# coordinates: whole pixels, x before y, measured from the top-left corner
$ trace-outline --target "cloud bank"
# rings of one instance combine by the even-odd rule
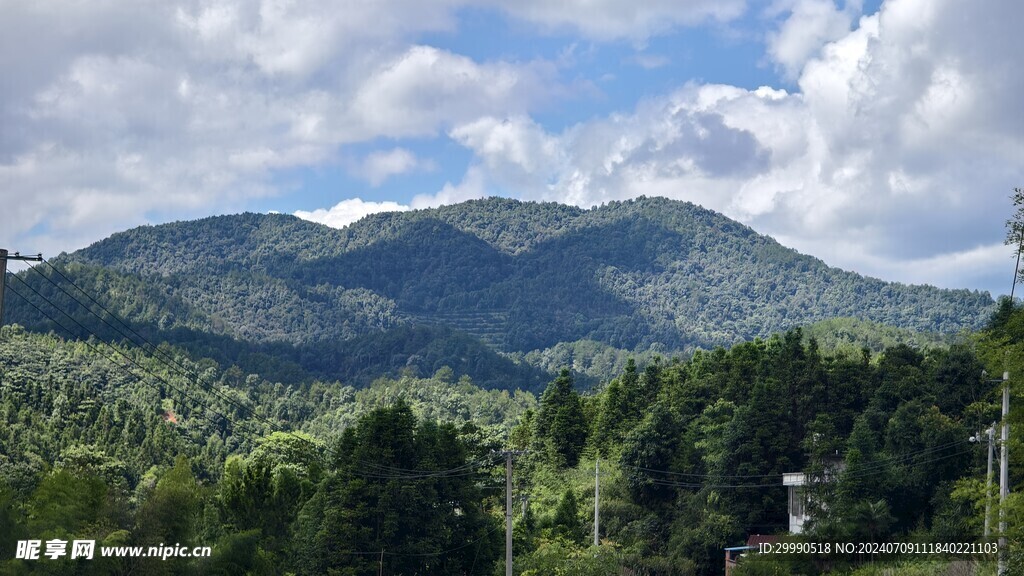
[[[340,190],[323,208],[295,213],[337,227],[373,211],[434,206],[497,193],[588,206],[645,194],[690,200],[725,213],[829,263],[889,279],[1007,291],[1013,263],[1001,242],[1010,189],[1024,183],[1024,116],[1019,113],[1024,74],[1015,57],[1024,5],[1009,1],[886,0],[876,14],[864,15],[858,0],[777,0],[765,8],[736,0],[549,2],[496,3],[491,0],[391,0],[380,2],[185,0],[171,2],[98,0],[90,3],[5,3],[0,32],[0,199],[4,204],[0,240],[7,248],[50,253],[73,249],[133,225],[246,209],[255,202],[295,194],[277,176],[357,159],[348,171],[380,200],[400,176],[441,171],[430,143],[459,146],[469,155],[469,165],[443,175],[449,183],[382,201],[364,201],[365,190]],[[466,17],[488,13],[511,29],[570,41],[584,52],[623,45],[636,47],[630,65],[651,74],[666,72],[670,58],[644,56],[647,43],[701,26],[743,34],[742,22],[759,23],[765,65],[781,74],[775,87],[742,87],[679,78],[672,88],[643,92],[633,105],[561,123],[557,113],[580,99],[600,99],[604,73],[592,78],[556,51],[482,55],[428,40],[471,34]]]

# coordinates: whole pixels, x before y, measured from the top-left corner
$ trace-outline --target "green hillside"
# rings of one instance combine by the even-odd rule
[[[595,342],[587,350],[686,352],[731,344],[838,317],[851,317],[910,330],[947,334],[978,327],[994,304],[987,293],[890,283],[831,268],[723,216],[688,203],[655,198],[611,203],[590,210],[493,198],[428,210],[372,215],[340,231],[285,215],[244,214],[139,228],[116,234],[83,250],[55,259],[55,265],[77,284],[141,331],[215,358],[244,363],[254,371],[309,377],[371,378],[380,374],[396,375],[407,366],[428,374],[443,364],[488,385],[535,387],[545,378],[526,364],[551,369],[537,354],[575,342]],[[74,316],[89,314],[35,271],[19,277]],[[8,320],[36,329],[61,330],[18,297],[10,298]],[[44,265],[38,269],[59,283],[64,280]],[[42,308],[44,302],[26,289],[22,290]],[[358,358],[372,348],[374,361]],[[433,330],[432,343],[419,336]],[[588,366],[598,359],[575,358]]]
[[[960,339],[961,335],[951,334],[944,335],[933,333],[919,332],[855,318],[835,318],[816,322],[803,328],[805,340],[815,339],[819,347],[824,351],[856,357],[862,354],[863,348],[875,354],[899,345],[906,345],[919,350],[946,347]]]
[[[485,390],[443,368],[427,378],[380,379],[362,390],[335,381],[293,386],[196,358],[166,345],[156,354],[34,334],[14,325],[0,329],[0,481],[0,573],[78,573],[82,562],[41,560],[32,567],[14,557],[14,544],[27,538],[94,539],[98,546],[148,546],[163,542],[213,546],[211,558],[140,559],[129,566],[105,557],[87,565],[89,574],[361,574],[384,573],[500,574],[505,480],[500,449],[522,450],[514,467],[515,574],[582,574],[721,575],[723,547],[740,545],[752,534],[781,534],[788,526],[788,497],[781,475],[797,471],[820,474],[838,452],[848,465],[831,482],[818,486],[805,538],[809,542],[979,542],[983,521],[985,453],[966,439],[998,414],[998,385],[985,381],[982,370],[1020,372],[1024,311],[1010,309],[1009,317],[995,317],[989,329],[971,336],[971,343],[920,352],[903,343],[862,358],[826,355],[797,330],[668,362],[628,363],[600,392],[578,395],[567,371],[552,380],[537,400],[531,393]],[[841,574],[868,565],[902,574],[909,566],[888,564],[895,559],[838,553],[830,555],[764,555],[750,559],[740,574]],[[601,546],[590,546],[595,466],[600,468]],[[942,556],[901,557],[922,575],[947,569]],[[1020,500],[1009,502],[1011,550],[1020,555]],[[1011,477],[1021,478],[1019,443],[1014,441]],[[1020,430],[1020,411],[1014,410],[1012,427]]]

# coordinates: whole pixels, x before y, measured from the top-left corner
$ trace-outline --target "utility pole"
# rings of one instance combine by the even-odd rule
[[[0,327],[3,327],[4,300],[6,285],[7,260],[26,261],[34,261],[38,262],[42,261],[42,253],[35,256],[22,256],[18,251],[12,255],[5,249],[0,248]]]
[[[986,491],[986,504],[984,524],[984,536],[986,541],[990,534],[990,522],[991,492],[993,477],[993,462],[994,444],[995,422],[987,429],[988,443],[987,476]]]
[[[599,460],[599,456],[595,462],[595,500],[594,507],[594,546],[599,546]]]
[[[512,576],[512,479],[512,457],[513,455],[511,451],[505,451],[506,459],[506,576]]]
[[[512,488],[512,463],[513,457],[527,453],[525,450],[507,450],[500,453],[506,457],[506,507],[505,511],[506,521],[506,541],[505,572],[506,576],[512,576]]]
[[[996,423],[994,421],[985,433],[987,437],[987,464],[986,485],[985,508],[984,527],[983,536],[987,540],[990,534],[990,513],[992,497],[991,496],[991,491],[993,480],[993,461]],[[969,438],[970,443],[981,442],[981,432],[977,432]],[[992,380],[989,382],[1002,382],[1002,380]]]
[[[997,576],[1005,576],[1007,568],[1006,510],[1005,505],[1009,490],[1008,461],[1009,415],[1009,372],[1004,370],[1003,377],[1002,402],[1002,422],[1000,456],[1000,490],[999,529],[1000,533],[999,542],[999,554]]]

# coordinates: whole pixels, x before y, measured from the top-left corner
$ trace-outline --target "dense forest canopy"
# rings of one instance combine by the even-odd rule
[[[830,268],[714,213],[686,203],[646,199],[585,209],[493,199],[410,213],[373,215],[341,231],[278,215],[239,215],[132,230],[8,278],[9,325],[0,327],[0,574],[501,574],[506,452],[514,452],[515,573],[519,576],[558,574],[721,575],[723,550],[756,535],[786,532],[789,501],[782,474],[802,471],[810,480],[804,541],[981,542],[986,508],[985,449],[967,441],[999,418],[998,386],[982,373],[1013,375],[1012,429],[1022,426],[1017,379],[1024,374],[1024,311],[1005,298],[995,305],[987,294],[886,283]],[[100,558],[95,561],[14,559],[16,541],[91,539],[99,546],[210,545],[214,554],[205,558]],[[736,576],[868,570],[873,559],[859,555],[775,558],[766,555],[743,560]],[[1024,568],[1024,502],[1015,493],[1006,505],[1014,570]],[[902,560],[894,569],[925,574],[947,569],[945,557]],[[1011,486],[1024,474],[1024,453],[1016,431],[1009,442]],[[600,545],[592,546],[594,486],[600,479]]]
[[[980,542],[984,505],[985,450],[966,439],[998,417],[998,386],[987,382],[981,371],[1024,370],[1024,311],[1002,307],[986,330],[948,345],[923,349],[897,343],[876,354],[825,353],[799,330],[695,354],[688,360],[627,361],[615,378],[581,395],[567,369],[548,383],[542,395],[482,390],[447,367],[426,378],[383,379],[362,390],[331,381],[299,386],[281,384],[162,346],[175,363],[125,347],[142,371],[97,341],[68,341],[14,327],[0,329],[0,519],[0,547],[27,537],[94,538],[98,542],[146,545],[171,538],[213,545],[213,557],[155,564],[152,560],[90,564],[91,573],[374,574],[382,561],[388,574],[493,574],[502,570],[503,469],[499,449],[526,450],[514,466],[516,574],[618,574],[624,569],[651,575],[721,574],[723,547],[741,545],[749,535],[785,532],[788,501],[781,474],[802,471],[812,476],[839,455],[846,464],[838,478],[815,488],[812,519],[805,538],[838,541]],[[819,573],[870,561],[855,557],[749,561],[743,573]],[[601,546],[591,549],[594,470],[601,458]],[[72,570],[71,560],[32,564],[8,559],[3,568],[14,573]],[[1024,454],[1015,434],[1011,449],[1011,477],[1020,479]],[[1021,524],[1010,524],[1016,555]],[[944,560],[929,557],[921,569],[936,569]],[[1013,426],[1024,425],[1015,408]]]
[[[426,377],[444,365],[487,386],[539,390],[559,371],[553,360],[571,351],[583,368],[575,373],[592,384],[612,376],[625,357],[671,356],[736,343],[841,316],[916,331],[949,335],[979,326],[994,304],[989,294],[890,283],[831,268],[719,214],[688,203],[655,198],[610,203],[588,210],[556,204],[489,198],[434,209],[372,215],[340,230],[278,214],[225,216],[129,230],[18,276],[43,295],[20,289],[35,304],[46,309],[45,296],[80,319],[89,313],[48,280],[67,286],[64,276],[154,340],[176,343],[198,355],[281,379],[340,379],[365,385],[381,374],[397,376],[408,368]],[[8,319],[36,330],[62,330],[19,297],[9,298]]]

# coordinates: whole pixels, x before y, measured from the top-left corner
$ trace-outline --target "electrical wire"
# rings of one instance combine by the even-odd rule
[[[242,410],[248,412],[251,417],[259,419],[274,429],[275,424],[261,415],[254,409],[221,392],[215,388],[213,383],[203,381],[202,376],[185,366],[172,356],[166,353],[134,329],[125,321],[115,314],[95,298],[75,283],[48,260],[42,262],[119,324],[134,336],[142,341],[144,345],[140,345],[121,330],[113,326],[83,302],[71,294],[45,274],[38,273],[67,296],[85,308],[107,326],[132,343],[142,348],[169,367],[174,366],[183,374],[191,377],[219,398]]]
[[[467,476],[474,474],[483,464],[468,463],[450,470],[428,470],[396,469],[390,470],[397,473],[382,473],[381,470],[387,471],[388,467],[365,462],[380,469],[376,471],[349,469],[355,474],[366,477],[380,479],[411,480],[446,477]],[[281,430],[272,422],[258,413],[252,408],[236,402],[213,388],[212,384],[202,382],[195,373],[178,364],[179,374],[196,377],[201,387],[216,396],[248,412],[250,416],[265,423],[271,430],[286,434],[319,450],[327,451],[329,457],[335,456],[333,449],[286,430]],[[62,309],[55,303],[18,276],[12,275],[40,298],[73,322],[84,332],[95,338],[128,360],[137,367],[187,398],[201,405],[202,402],[144,367],[116,348]],[[133,345],[148,351],[119,329],[108,322],[90,307],[37,269],[37,273],[94,316]],[[158,348],[129,327],[126,322],[119,318],[64,275],[47,261],[43,261],[113,318],[150,346],[154,351]],[[18,294],[37,310],[74,337],[74,332],[45,312],[25,297]],[[206,407],[234,426],[238,425],[233,419],[207,405]],[[174,369],[166,359],[154,358],[166,368]]]
[[[138,381],[155,388],[159,393],[159,388],[145,380],[129,368],[127,364],[121,364],[115,361],[113,356],[109,356],[101,352],[99,348],[87,340],[79,340],[95,353],[109,361],[116,366],[124,370]],[[41,308],[12,286],[8,285],[7,289],[19,297],[52,322],[74,337],[74,332]],[[102,342],[107,346],[128,360],[132,364],[152,377],[161,381],[171,389],[177,391],[187,398],[193,400],[188,394],[145,368],[116,348],[109,344]],[[219,416],[225,421],[233,425],[235,424],[231,419],[213,408],[205,407],[211,412]],[[223,423],[206,416],[212,423],[217,426]],[[16,274],[11,276],[24,283]],[[97,387],[100,392],[106,391]]]
[[[651,478],[646,482],[651,485],[686,488],[729,489],[774,488],[782,488],[783,484],[777,483],[725,484],[711,484],[696,482],[681,482],[658,478]],[[844,480],[864,478],[888,472],[883,467],[865,470],[857,470],[849,474],[838,473],[836,477]],[[918,461],[907,462],[912,466],[918,466],[952,458],[969,453],[970,449],[932,458]],[[917,458],[925,454],[919,454],[913,457]],[[773,476],[777,478],[778,474]]]
[[[81,340],[91,351],[113,363],[137,380],[160,390],[156,386],[142,378],[127,365],[130,364],[190,400],[212,412],[233,427],[239,426],[234,420],[192,396],[187,392],[147,368],[130,356],[92,331],[20,277],[11,275],[42,300],[70,320],[83,331],[126,360],[126,365],[115,361],[113,356],[105,354],[89,340]],[[359,462],[375,471],[353,470],[359,475],[382,479],[403,480],[458,477],[478,474],[480,468],[493,463],[495,457],[473,461],[451,469],[443,470],[418,470],[394,467],[363,461]],[[165,354],[151,352],[104,319],[90,307],[37,270],[39,274],[133,345],[138,346],[169,368],[172,361],[180,371],[195,377],[201,384],[201,379]],[[479,544],[501,527],[495,525],[481,536],[458,546],[440,551],[425,553],[403,553],[380,551],[381,556],[404,557],[435,557],[449,554],[476,545],[479,554]],[[151,350],[159,352],[159,349],[81,289],[47,261],[48,265],[77,289],[138,338],[148,344]],[[75,335],[72,330],[8,283],[9,289],[43,316],[62,329],[74,339]],[[233,406],[243,408],[252,416],[274,426],[252,408],[242,405],[212,389],[211,385],[202,387]],[[351,555],[377,555],[379,552],[346,552]],[[285,432],[300,440],[318,446],[309,439]],[[94,388],[102,395],[106,391],[94,384]],[[219,424],[204,412],[213,424]]]
[[[318,444],[289,430],[283,430],[276,424],[260,414],[253,408],[241,403],[217,390],[212,383],[203,381],[200,375],[184,366],[171,356],[163,352],[155,345],[78,285],[48,260],[43,259],[46,265],[69,284],[147,346],[139,344],[127,334],[96,313],[91,307],[56,283],[53,279],[37,270],[40,275],[67,296],[87,310],[109,328],[130,342],[152,355],[166,367],[172,369],[177,368],[180,374],[193,378],[202,388],[235,407],[247,412],[249,416],[260,421],[273,431],[286,434],[297,440],[310,444],[315,448],[326,451],[328,457],[334,457],[332,448]],[[364,476],[393,479],[415,479],[446,476],[466,468],[466,465],[452,470],[394,470],[397,474],[374,474],[370,472],[359,473]],[[401,474],[397,472],[408,472],[412,474]]]
[[[487,459],[476,460],[454,468],[445,470],[424,470],[395,468],[361,460],[357,462],[361,465],[371,468],[371,470],[349,470],[354,474],[365,477],[381,479],[422,479],[467,476],[476,474],[478,469],[493,463],[494,457]]]
[[[40,271],[36,270],[39,275],[102,322],[102,323],[132,344],[141,348],[172,371],[176,368],[179,374],[193,378],[199,385],[213,395],[234,407],[248,413],[251,418],[261,421],[274,431],[289,432],[284,430],[278,430],[279,426],[260,414],[253,408],[242,403],[216,389],[213,383],[204,382],[199,374],[186,368],[170,356],[161,351],[158,347],[134,330],[123,320],[114,314],[62,273],[47,260],[42,261],[98,306],[112,318],[122,325],[149,347],[141,345],[136,342],[123,331],[114,326],[90,307]],[[93,332],[89,331],[94,337],[101,338]],[[296,439],[301,438],[293,434]],[[55,307],[57,306],[50,302]]]
[[[741,475],[690,473],[656,469],[620,463],[621,467],[634,469],[646,473],[660,474],[666,476],[700,479],[748,479],[778,478],[781,474],[763,474]],[[965,443],[965,440],[958,440],[936,446],[914,453],[906,455],[896,455],[881,458],[861,468],[862,470],[895,464],[902,460],[912,459],[923,455],[939,451],[954,446]]]
[[[442,551],[425,553],[412,553],[390,552],[383,548],[382,550],[366,552],[362,551],[340,552],[341,554],[350,555],[363,555],[378,556],[382,555],[396,557],[431,557],[444,555],[467,548],[482,541],[495,532],[503,528],[503,526],[496,525],[478,538],[467,542],[459,546]]]
[[[144,344],[139,343],[127,333],[109,322],[89,305],[69,292],[35,267],[31,267],[43,278],[98,319],[105,325],[130,343],[143,349],[166,367],[179,370],[179,374],[190,376],[205,390],[225,402],[267,425],[271,430],[287,434],[316,448],[332,452],[330,447],[323,446],[287,430],[281,430],[278,425],[259,413],[255,408],[244,404],[216,389],[212,383],[204,382],[200,376],[161,350],[78,285],[48,260],[42,260],[50,269]],[[466,464],[449,470],[421,470],[405,469],[361,461],[362,465],[370,469],[349,469],[352,473],[369,478],[395,480],[411,480],[472,475],[476,473],[477,469],[490,462],[485,461]],[[851,478],[869,476],[883,471],[885,467],[905,461],[909,461],[963,442],[957,441],[943,445],[935,446],[915,454],[889,457],[877,460],[859,469],[857,475],[846,477]],[[648,475],[655,474],[672,477],[700,479],[744,479],[777,478],[778,474],[720,475],[679,472],[627,465],[623,465]],[[45,301],[70,319],[84,331],[102,342],[151,376],[190,399],[190,395],[145,368],[87,328],[30,285],[16,275],[12,275]],[[699,482],[673,481],[666,478],[650,478],[649,483],[657,485],[684,487],[739,488],[778,487],[776,483],[710,484]],[[72,331],[16,292],[41,313],[73,336]],[[967,452],[959,452],[952,455],[914,463],[914,465],[936,461],[956,456]],[[207,406],[211,410],[233,425],[234,420]]]

